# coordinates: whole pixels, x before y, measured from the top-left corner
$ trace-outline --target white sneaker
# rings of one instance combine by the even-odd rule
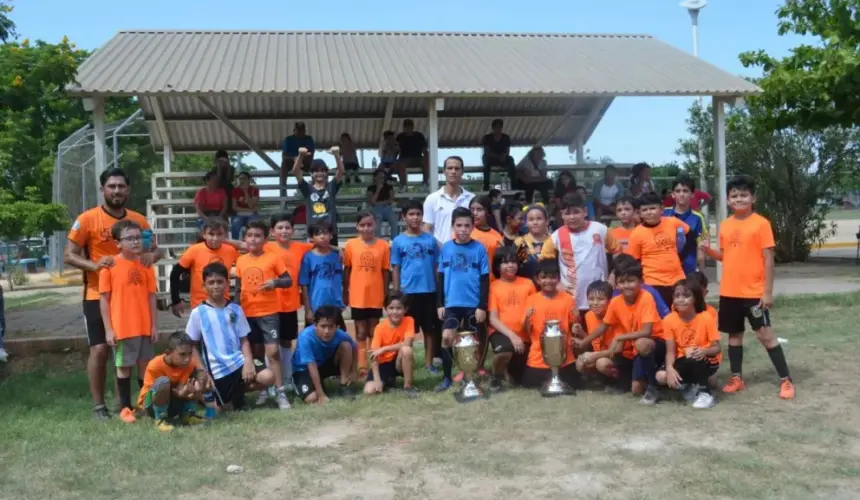
[[[682,394],[685,401],[689,403],[693,403],[697,399],[697,395],[699,391],[699,386],[696,384],[686,384],[682,389]]]
[[[4,348],[0,348],[0,362],[6,363],[8,361],[8,357],[9,357],[8,353]]]
[[[692,407],[698,409],[709,409],[715,407],[715,400],[711,394],[703,392],[700,392],[693,403],[692,402]]]
[[[263,390],[259,392],[258,397],[256,402],[256,406],[261,406],[265,405],[268,401],[269,397],[269,394],[267,390]]]
[[[286,410],[291,409],[290,403],[284,391],[282,389],[277,391],[276,401],[279,409],[282,410]]]

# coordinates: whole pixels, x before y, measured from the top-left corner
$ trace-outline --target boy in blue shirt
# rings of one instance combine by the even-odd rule
[[[333,306],[342,311],[345,307],[343,300],[343,272],[339,253],[331,249],[331,226],[326,220],[318,220],[309,225],[308,233],[314,247],[304,255],[301,266],[299,280],[305,313],[305,324],[311,324],[316,310],[323,306]],[[339,325],[342,329],[346,330],[342,317],[339,317]]]
[[[299,333],[292,361],[293,365],[293,376],[296,393],[307,403],[326,403],[329,399],[324,390],[323,383],[324,378],[339,376],[340,381],[339,396],[351,399],[353,394],[349,386],[357,372],[357,345],[344,329],[338,329],[338,324],[342,324],[341,310],[332,305],[323,305],[316,310],[313,316],[313,324],[307,327]]]
[[[691,204],[693,195],[695,191],[695,181],[684,173],[675,178],[673,182],[672,195],[674,206],[663,210],[663,217],[676,217],[689,226],[690,230],[686,235],[686,239],[683,246],[679,251],[679,256],[683,270],[686,275],[704,268],[704,252],[698,248],[698,243],[704,239],[709,239],[708,229],[702,213],[692,210]]]
[[[440,338],[441,328],[437,311],[435,266],[439,253],[439,246],[433,234],[422,231],[423,205],[420,201],[412,199],[404,204],[402,212],[406,225],[406,231],[395,238],[391,246],[391,260],[393,292],[406,294],[407,315],[414,317],[415,333],[423,332],[426,367],[431,374],[438,375],[432,363]]]
[[[482,244],[472,239],[471,234],[473,227],[472,214],[468,208],[458,207],[452,212],[452,222],[454,238],[443,245],[440,251],[437,279],[438,316],[443,322],[442,342],[443,378],[436,391],[446,391],[452,384],[453,345],[457,331],[461,328],[476,330],[480,350],[486,341],[486,324],[489,290],[489,258]]]

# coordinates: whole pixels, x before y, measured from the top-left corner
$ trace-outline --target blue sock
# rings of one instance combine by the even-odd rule
[[[187,400],[183,402],[182,415],[191,415],[196,413],[197,407],[197,401]]]
[[[161,406],[153,404],[152,406],[155,420],[162,420],[167,417],[168,409],[168,405]]]
[[[204,394],[204,399],[206,406],[204,414],[205,418],[209,419],[213,419],[217,416],[215,405],[215,395],[214,391],[209,391]]]
[[[442,358],[443,370],[443,377],[448,380],[452,380],[453,356],[453,350],[450,348],[443,348],[440,352],[440,357]]]
[[[656,372],[656,367],[655,360],[653,354],[646,356],[640,356],[642,363],[642,368],[649,386],[657,387]]]

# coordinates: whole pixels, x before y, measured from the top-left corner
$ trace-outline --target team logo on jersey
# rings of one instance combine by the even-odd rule
[[[128,284],[135,286],[139,286],[143,284],[143,276],[139,269],[134,268],[134,269],[129,270],[128,275]]]
[[[359,259],[359,266],[362,271],[369,272],[373,272],[375,269],[375,261],[373,252],[369,251],[361,252]]]
[[[657,247],[664,250],[668,250],[675,251],[675,241],[671,238],[663,231],[659,231],[654,234],[654,242]]]
[[[252,267],[245,270],[242,275],[243,285],[247,284],[252,295],[256,295],[259,289],[263,285],[264,279],[264,273],[260,268]]]
[[[593,245],[598,246],[602,246],[603,244],[603,239],[601,235],[596,233],[592,235],[592,241]]]
[[[79,220],[75,220],[71,227],[71,229],[76,231],[80,229],[81,225]]]

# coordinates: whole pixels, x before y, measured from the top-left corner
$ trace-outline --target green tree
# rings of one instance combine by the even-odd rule
[[[765,93],[756,99],[768,112],[756,117],[767,127],[773,129],[786,129],[794,127],[821,129],[836,125],[847,127],[860,125],[860,30],[860,0],[786,0],[784,5],[777,10],[779,35],[791,34],[815,38],[813,42],[799,45],[786,57],[776,58],[761,50],[746,52],[740,55],[741,62],[747,67],[760,67],[765,75],[758,82]]]
[[[0,42],[4,43],[17,37],[16,26],[9,16],[13,9],[13,8],[8,2],[0,2]]]
[[[39,195],[35,187],[27,190],[23,200],[8,192],[0,191],[0,240],[6,241],[9,245],[13,245],[23,238],[29,238],[37,236],[47,237],[60,230],[67,228],[69,222],[66,207],[60,204],[44,203],[39,200]],[[7,278],[10,291],[14,285],[12,277],[14,273],[14,268],[7,271]]]

